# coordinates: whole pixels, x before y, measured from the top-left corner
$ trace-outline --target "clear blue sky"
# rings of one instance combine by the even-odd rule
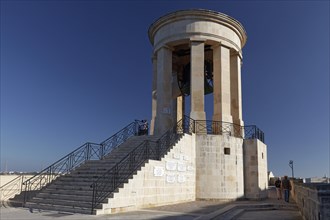
[[[329,175],[329,9],[329,1],[187,1],[183,0],[177,1],[93,1],[1,1],[1,170],[6,169],[20,171],[39,171],[73,150],[88,141],[99,143],[135,119],[151,119],[151,91],[152,69],[151,58],[152,48],[147,35],[149,25],[162,15],[180,9],[202,8],[222,12],[235,18],[241,22],[247,31],[248,39],[243,51],[242,83],[243,87],[243,118],[246,125],[255,124],[265,132],[268,149],[268,167],[276,175],[291,175],[288,160],[293,160],[295,176],[305,177]]]

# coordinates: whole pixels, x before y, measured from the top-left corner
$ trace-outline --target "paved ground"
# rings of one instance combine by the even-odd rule
[[[184,220],[205,220],[209,219],[222,220],[228,220],[232,219],[243,220],[303,220],[294,202],[286,203],[282,200],[277,200],[275,197],[275,189],[269,189],[269,197],[267,200],[259,201],[238,201],[227,203],[229,202],[213,201],[199,201],[167,206],[158,207],[136,211],[124,213],[109,215],[96,216],[54,212],[34,210],[31,214],[28,209],[23,208],[1,207],[0,212],[0,220],[46,220],[50,219],[65,220],[85,220],[89,219],[94,220],[111,220],[120,219],[124,220],[139,219],[148,219],[169,220],[173,219]]]

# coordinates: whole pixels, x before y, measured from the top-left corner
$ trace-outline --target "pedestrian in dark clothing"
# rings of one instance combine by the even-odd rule
[[[289,202],[290,191],[291,189],[291,184],[287,176],[284,176],[284,179],[282,181],[282,188],[284,191],[284,198],[285,202]]]
[[[138,124],[138,133],[139,137],[141,135],[148,135],[148,131],[149,127],[147,120],[135,120]]]
[[[275,182],[276,191],[277,195],[277,198],[278,200],[282,199],[282,187],[281,189],[282,185],[281,187],[281,181],[279,177]]]

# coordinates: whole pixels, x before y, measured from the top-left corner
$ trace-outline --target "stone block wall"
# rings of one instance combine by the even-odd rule
[[[225,135],[191,135],[185,134],[182,138],[160,161],[150,160],[116,193],[114,194],[113,198],[109,198],[107,203],[103,205],[102,209],[97,210],[97,214],[107,214],[133,210],[150,207],[180,203],[189,201],[214,199],[223,200],[234,200],[242,198],[255,199],[262,199],[267,197],[268,180],[267,173],[267,152],[266,145],[258,140],[245,140],[231,136]]]
[[[225,135],[196,135],[196,199],[235,199],[244,197],[243,155],[243,139]]]
[[[262,199],[267,197],[268,180],[267,171],[267,147],[264,143],[257,139],[249,139],[244,141],[244,147],[243,145],[244,153],[244,179],[245,197],[249,199]]]
[[[306,184],[296,181],[292,181],[292,189],[291,193],[292,197],[296,202],[299,208],[301,213],[306,220],[326,220],[330,219],[330,184],[324,183],[312,183]]]
[[[196,168],[195,159],[195,139],[194,135],[189,135],[185,134],[181,140],[177,143],[161,161],[149,160],[142,169],[119,190],[119,192],[114,194],[114,197],[109,199],[107,204],[104,204],[102,210],[97,210],[97,214],[107,214],[125,211],[135,210],[139,208],[143,208],[156,206],[173,204],[191,201],[195,201],[195,189],[196,177],[195,172]]]

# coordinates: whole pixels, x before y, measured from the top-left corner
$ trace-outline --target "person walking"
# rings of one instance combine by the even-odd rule
[[[282,185],[281,187],[281,181],[279,177],[275,182],[276,191],[277,195],[277,198],[278,200],[282,199],[282,187],[281,189]]]
[[[284,191],[284,198],[285,202],[289,203],[289,199],[291,188],[291,184],[287,176],[284,176],[284,179],[282,181],[282,188]]]

